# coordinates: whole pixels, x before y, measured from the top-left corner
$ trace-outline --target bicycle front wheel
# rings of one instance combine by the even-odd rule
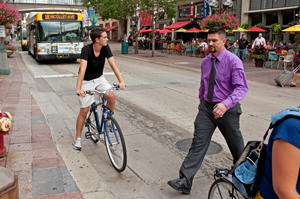
[[[106,119],[106,130],[104,126],[105,136],[105,143],[108,155],[109,155],[110,160],[114,167],[118,172],[121,172],[125,170],[127,162],[127,155],[125,141],[120,127],[115,118],[108,116]]]
[[[211,185],[208,196],[208,199],[245,199],[245,197],[230,183],[220,178],[221,179],[218,179]]]

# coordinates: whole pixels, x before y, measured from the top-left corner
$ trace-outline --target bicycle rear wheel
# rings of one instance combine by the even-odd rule
[[[213,184],[211,185],[208,196],[208,199],[245,199],[245,197],[230,183],[220,178],[216,180],[215,180]]]
[[[115,118],[109,116],[106,118],[106,122],[107,132],[105,128],[104,127],[105,135],[105,143],[108,155],[115,169],[119,172],[121,172],[125,170],[127,162],[127,155],[125,141],[120,127]],[[111,121],[111,124],[108,124],[108,121]]]
[[[95,114],[94,112],[92,113],[91,114],[87,121],[88,123],[87,125],[88,129],[89,133],[90,131],[91,136],[91,140],[95,143],[97,143],[99,141],[100,137],[99,132],[98,134],[97,123],[95,118]]]

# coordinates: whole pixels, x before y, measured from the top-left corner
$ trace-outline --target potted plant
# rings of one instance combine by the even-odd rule
[[[242,28],[247,30],[251,28],[251,26],[247,23],[243,24],[242,23],[241,28]]]
[[[7,57],[11,56],[16,50],[17,52],[17,49],[13,46],[9,45],[7,45],[6,44],[5,49],[7,52]]]
[[[251,53],[252,54],[251,57],[253,59],[255,59],[255,66],[258,67],[263,67],[263,62],[264,62],[266,57],[265,53],[266,51],[264,45],[259,45],[255,46]]]
[[[233,15],[234,14],[230,12],[228,13],[223,13],[219,15],[212,15],[214,16],[209,15],[198,23],[202,30],[203,29],[210,29],[217,26],[220,27],[222,27],[227,30],[233,30],[239,27],[240,25],[240,21],[237,17]]]
[[[265,26],[261,23],[259,23],[255,25],[257,27],[263,29],[265,29]]]
[[[271,29],[273,30],[272,33],[274,34],[278,34],[281,30],[282,29],[280,24],[275,23],[271,25]]]

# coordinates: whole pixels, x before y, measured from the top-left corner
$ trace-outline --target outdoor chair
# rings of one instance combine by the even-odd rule
[[[166,51],[167,47],[167,43],[163,43],[162,50],[161,51],[162,53]]]
[[[183,44],[182,46],[181,44],[181,48],[180,50],[181,56],[184,52],[185,54],[186,44]]]
[[[277,70],[279,68],[280,64],[281,61],[283,64],[284,71],[286,69],[286,65],[290,63],[292,64],[293,58],[293,54],[289,54],[285,56],[283,60],[281,59],[278,60]]]
[[[268,59],[269,61],[270,59],[271,63],[270,68],[272,69],[274,63],[271,62],[274,62],[276,63],[278,60],[277,61],[278,57],[275,51],[269,51]]]
[[[234,50],[233,54],[238,55],[238,49],[234,49]]]
[[[170,54],[172,50],[173,53],[174,47],[175,49],[174,43],[172,43],[168,45],[169,54]]]
[[[248,49],[245,49],[244,51],[245,53],[243,62],[244,61],[249,61],[250,60],[249,57],[249,53]]]
[[[181,48],[181,44],[177,44],[174,49],[176,55],[178,53],[179,55]]]
[[[192,45],[186,45],[185,54],[186,56],[187,53],[191,54],[192,52]]]
[[[198,48],[198,46],[194,45],[192,49],[192,53],[193,51],[192,56],[196,57],[194,56],[196,56],[196,52]]]

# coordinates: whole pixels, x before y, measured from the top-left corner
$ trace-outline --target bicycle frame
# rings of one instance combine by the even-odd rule
[[[99,134],[100,135],[104,133],[102,130],[103,124],[105,129],[105,130],[108,141],[110,146],[112,145],[108,132],[107,126],[105,122],[105,114],[107,114],[110,116],[112,116],[112,112],[109,110],[105,104],[106,104],[106,100],[102,97],[102,102],[101,102],[97,104],[94,102],[91,106],[89,114],[86,120],[86,123],[92,128],[94,128],[91,124],[88,119],[89,119],[92,113],[94,113],[95,118],[96,122],[96,127]],[[102,103],[102,110],[101,124],[99,121],[99,117],[97,109],[99,105],[101,105]],[[119,145],[119,139],[116,133],[115,125],[113,123],[112,125],[117,142]]]

